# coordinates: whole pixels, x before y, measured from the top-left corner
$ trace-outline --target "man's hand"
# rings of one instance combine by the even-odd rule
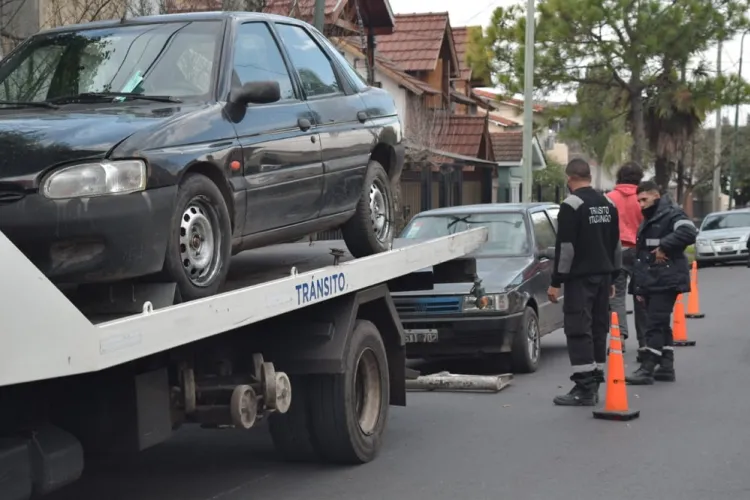
[[[549,299],[552,303],[557,303],[559,298],[560,288],[557,288],[550,286],[547,291],[547,295]]]
[[[668,259],[666,255],[662,250],[660,247],[659,247],[654,250],[651,253],[655,254],[655,261],[660,264],[661,264],[665,263]]]
[[[635,296],[635,299],[639,302],[644,302],[644,300],[643,296]]]
[[[610,297],[610,299],[615,297],[616,291],[615,285],[611,285],[610,294],[609,299]]]

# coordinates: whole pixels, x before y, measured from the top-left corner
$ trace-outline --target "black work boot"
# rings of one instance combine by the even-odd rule
[[[659,366],[654,372],[654,380],[661,381],[674,382],[676,378],[674,367],[674,350],[670,349],[665,349],[662,353]]]
[[[652,385],[654,382],[654,373],[657,362],[658,356],[649,350],[645,350],[641,352],[642,361],[638,369],[630,375],[626,376],[625,380],[628,385]]]
[[[605,382],[605,374],[602,368],[597,368],[594,372],[595,385],[594,386],[596,403],[600,402],[599,401],[599,389],[601,384]]]
[[[555,405],[564,406],[595,406],[598,402],[598,384],[595,370],[590,372],[576,373],[569,378],[576,384],[567,394],[556,396],[553,401]]]
[[[639,348],[637,352],[636,361],[638,364],[642,363],[644,358],[643,357],[644,348],[640,347]]]

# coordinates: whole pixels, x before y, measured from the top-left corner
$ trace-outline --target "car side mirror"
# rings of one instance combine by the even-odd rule
[[[269,104],[279,101],[281,97],[280,92],[280,87],[278,81],[258,81],[245,83],[242,87],[233,89],[230,93],[229,101],[236,104],[245,106],[249,104]]]
[[[547,247],[546,249],[540,250],[537,251],[537,256],[539,259],[543,259],[554,260],[555,258],[555,247]]]

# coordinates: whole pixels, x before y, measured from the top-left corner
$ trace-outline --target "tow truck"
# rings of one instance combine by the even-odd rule
[[[164,441],[182,424],[249,429],[265,418],[278,454],[290,461],[320,460],[328,463],[361,464],[375,459],[381,444],[390,405],[406,406],[405,339],[390,292],[429,289],[436,283],[476,281],[476,263],[468,255],[488,239],[486,227],[431,240],[411,242],[365,258],[353,259],[335,246],[335,242],[291,243],[242,253],[235,257],[226,290],[214,296],[174,305],[175,283],[140,282],[72,289],[54,285],[0,231],[0,254],[3,258],[0,303],[0,499],[21,500],[41,497],[81,478],[85,458],[102,454],[138,452]]]

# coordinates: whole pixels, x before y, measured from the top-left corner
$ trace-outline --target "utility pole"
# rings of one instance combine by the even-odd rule
[[[523,197],[522,202],[531,202],[533,177],[532,173],[533,165],[533,153],[532,149],[533,129],[534,125],[533,116],[534,52],[535,4],[535,0],[527,0],[525,40],[524,83],[524,113],[522,169],[523,173]]]
[[[325,7],[325,0],[315,0],[314,9],[314,27],[322,33],[323,33],[324,29]]]
[[[738,132],[738,128],[740,101],[740,88],[738,87],[735,105],[735,111],[732,142],[730,153],[730,178],[729,199],[728,201],[730,210],[734,204],[734,198],[736,165],[736,148]],[[744,53],[744,39],[747,32],[746,30],[742,35],[740,42],[741,46],[738,73],[738,80],[742,82],[743,51]]]
[[[713,189],[712,211],[718,211],[721,207],[721,146],[722,124],[722,119],[721,106],[716,111],[715,145],[714,156]],[[721,77],[722,71],[721,67],[722,57],[722,50],[723,42],[719,39],[717,55],[717,76]]]

